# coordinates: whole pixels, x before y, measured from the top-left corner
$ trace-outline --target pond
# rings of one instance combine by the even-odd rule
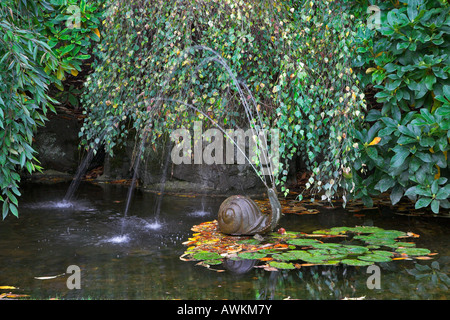
[[[127,218],[123,214],[128,188],[119,185],[82,183],[72,208],[60,205],[69,184],[39,184],[27,183],[22,188],[19,220],[10,215],[0,223],[0,286],[15,286],[15,290],[1,290],[28,295],[32,299],[248,299],[341,299],[348,298],[383,299],[447,299],[449,294],[444,280],[450,269],[449,231],[450,219],[434,217],[410,217],[377,210],[362,211],[357,215],[341,209],[327,210],[311,215],[286,214],[281,219],[279,226],[291,231],[311,232],[320,229],[344,226],[368,225],[420,234],[415,240],[417,247],[427,248],[437,254],[430,260],[400,260],[377,264],[380,268],[380,289],[369,289],[367,267],[344,266],[305,266],[295,270],[267,271],[254,267],[241,272],[216,272],[179,258],[187,248],[183,243],[192,235],[191,226],[214,220],[223,197],[165,195],[161,197],[153,193],[136,190]],[[72,265],[80,267],[80,289],[69,290],[67,268]],[[155,207],[160,201],[160,213],[155,216]]]

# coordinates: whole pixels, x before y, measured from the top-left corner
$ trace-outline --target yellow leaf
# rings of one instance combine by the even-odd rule
[[[0,289],[16,289],[16,287],[12,286],[0,286]]]
[[[93,31],[100,39],[101,35],[98,29],[94,29]]]
[[[72,68],[71,73],[73,76],[77,76],[79,72],[77,71],[79,70],[73,69]]]
[[[380,137],[376,137],[372,140],[373,141],[369,143],[369,146],[376,145],[381,141],[381,138]]]

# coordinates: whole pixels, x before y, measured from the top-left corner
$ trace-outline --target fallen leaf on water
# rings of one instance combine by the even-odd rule
[[[64,273],[62,274],[60,274],[52,276],[48,276],[34,277],[34,279],[41,280],[45,280],[54,279],[61,276],[65,275]]]
[[[0,289],[4,289],[2,290],[7,289],[16,289],[16,287],[12,286],[0,286]]]
[[[430,260],[434,258],[427,256],[419,256],[414,258],[417,258],[415,259],[424,260]]]
[[[6,295],[6,298],[16,298],[25,297],[29,297],[29,295],[23,294],[14,294],[10,293]]]

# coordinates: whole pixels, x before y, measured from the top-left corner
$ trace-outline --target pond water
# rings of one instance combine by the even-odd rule
[[[450,220],[445,218],[429,218],[401,216],[376,210],[369,210],[358,216],[341,209],[324,210],[314,215],[285,214],[278,225],[290,231],[311,232],[315,230],[340,226],[372,225],[387,229],[394,229],[419,234],[420,238],[414,239],[418,247],[426,248],[438,253],[432,260],[402,260],[376,264],[381,268],[380,289],[369,289],[367,267],[339,266],[317,266],[303,267],[297,270],[269,271],[254,267],[242,272],[216,272],[179,259],[186,249],[183,244],[192,234],[191,227],[202,222],[215,220],[220,203],[225,198],[202,196],[192,197],[169,195],[160,198],[152,193],[136,191],[127,218],[123,217],[127,188],[119,185],[82,183],[77,193],[77,200],[70,204],[61,203],[69,184],[27,184],[22,187],[19,220],[11,215],[0,223],[0,286],[7,285],[17,287],[14,293],[30,295],[32,299],[233,299],[336,299],[365,297],[365,299],[448,299],[449,293],[442,280],[450,271]],[[81,289],[68,289],[66,282],[70,274],[65,274],[69,265],[77,265],[81,270]],[[155,206],[161,200],[160,213],[155,215]],[[414,275],[418,263],[422,273]],[[422,270],[421,266],[429,266],[430,269]]]

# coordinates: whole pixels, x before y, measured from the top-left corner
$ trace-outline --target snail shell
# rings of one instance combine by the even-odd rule
[[[259,233],[265,233],[271,231],[270,224],[271,226],[271,215],[262,213],[256,203],[249,198],[237,195],[236,196],[232,196],[224,200],[219,209],[218,218],[218,222],[219,230],[223,233],[233,235],[253,235]]]

